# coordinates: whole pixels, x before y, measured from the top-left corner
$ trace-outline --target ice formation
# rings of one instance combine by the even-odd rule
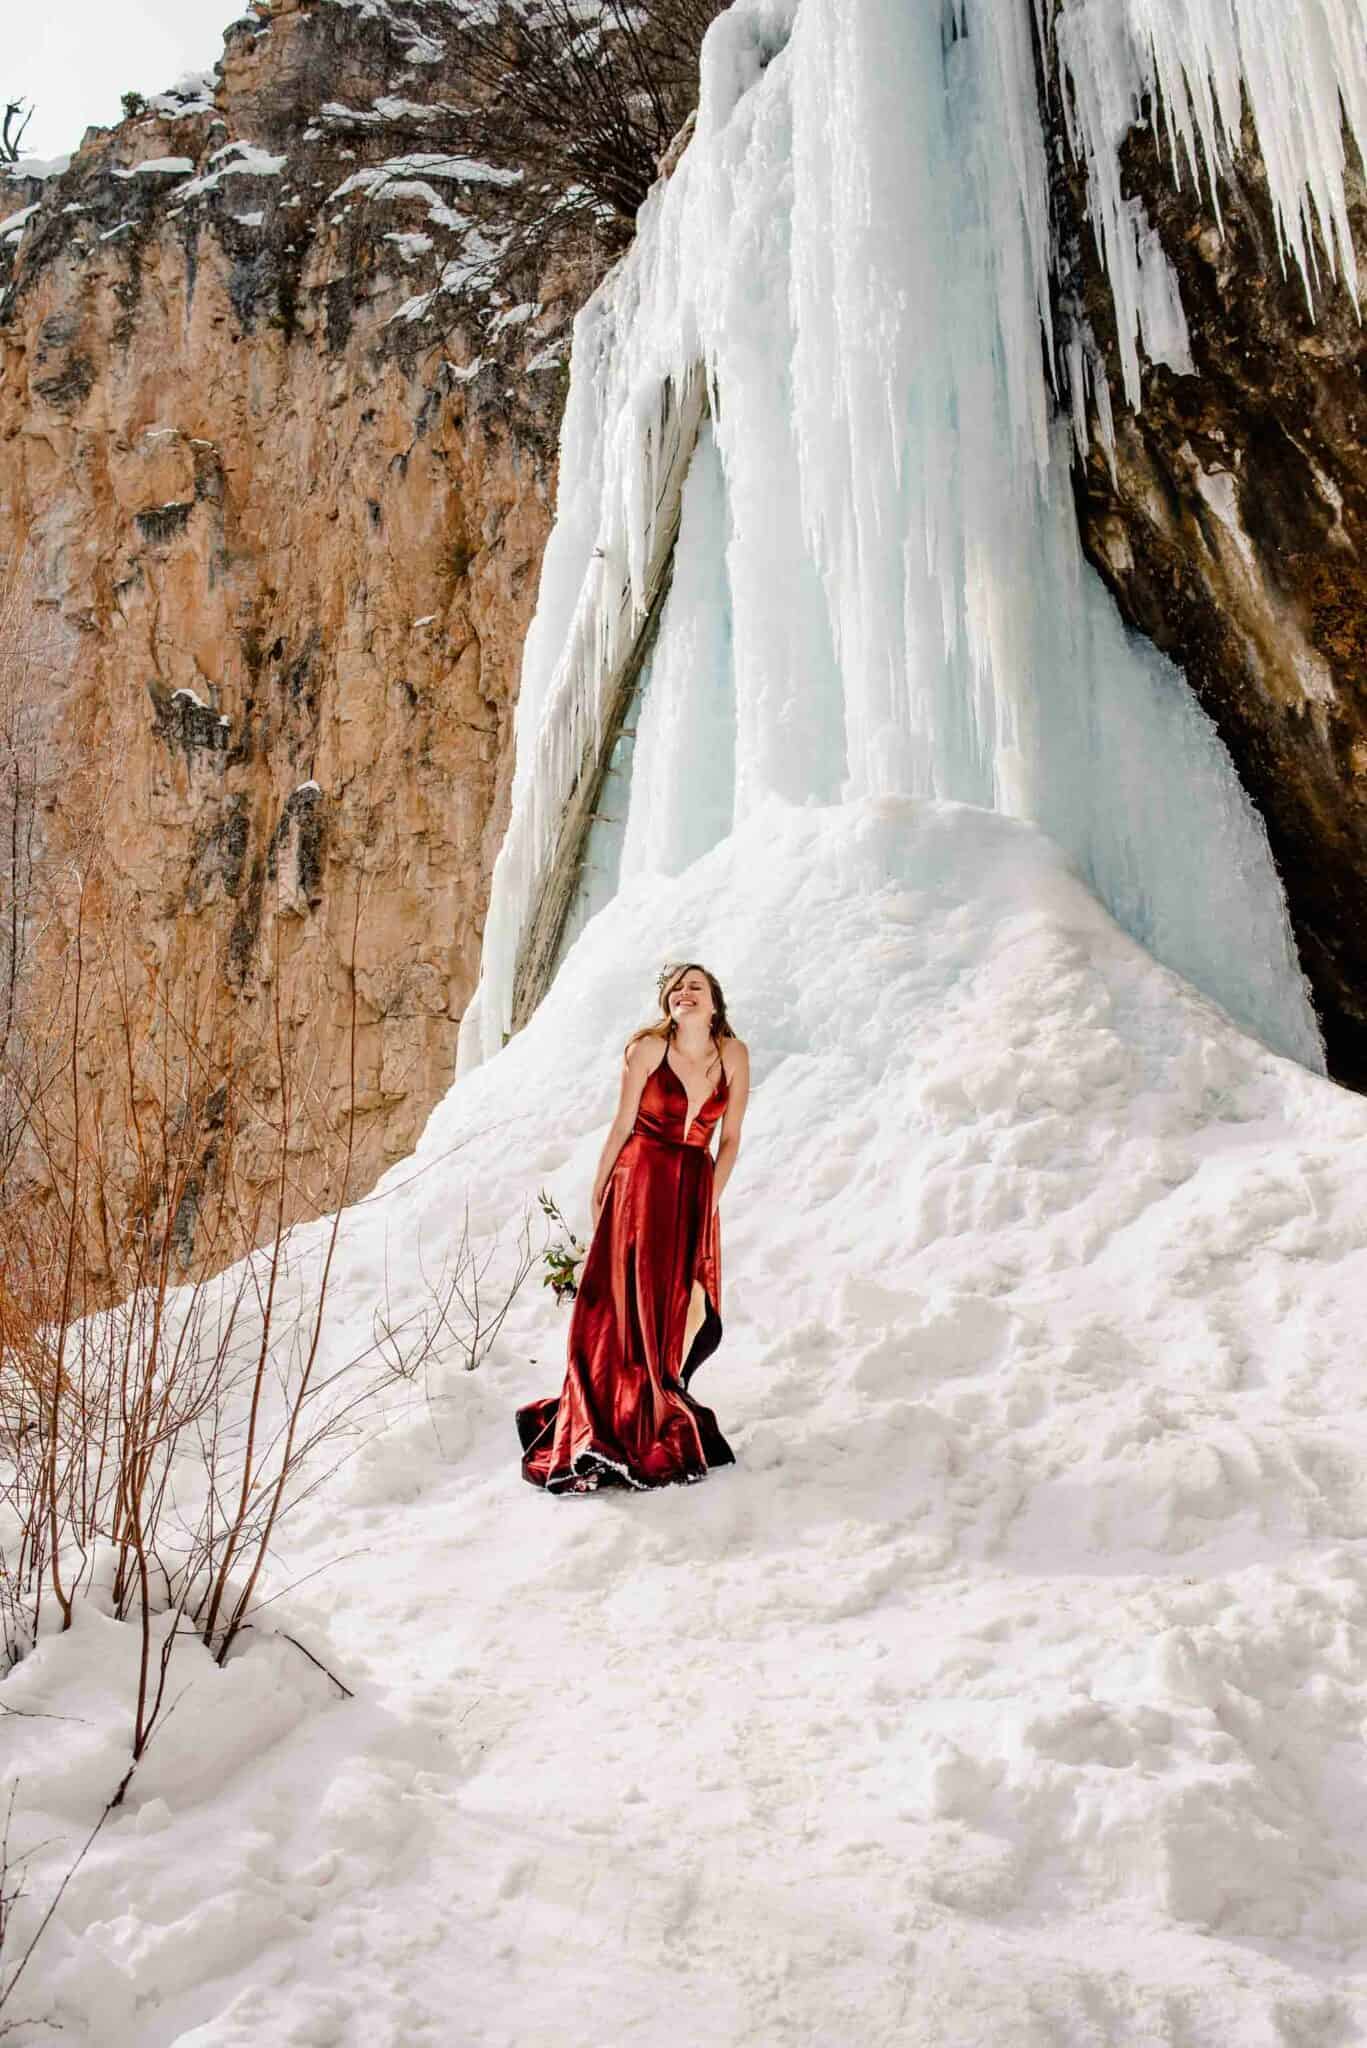
[[[1127,929],[1275,1047],[1316,1066],[1322,1055],[1265,837],[1215,733],[1171,664],[1127,633],[1077,545],[1067,478],[1067,427],[1052,405],[1048,191],[1029,2],[906,6],[902,0],[739,0],[707,35],[696,134],[671,182],[651,195],[633,251],[579,317],[561,459],[560,503],[524,664],[512,819],[495,874],[481,985],[462,1034],[463,1067],[494,1051],[510,1026],[515,960],[585,744],[602,711],[597,693],[612,642],[644,607],[663,399],[703,365],[714,402],[707,512],[686,531],[640,711],[636,754],[596,835],[590,889],[677,865],[774,798],[805,806],[891,792],[965,800],[1034,820],[1055,836]],[[1127,347],[1185,365],[1185,328],[1171,275],[1141,215],[1122,196],[1116,157],[1125,130],[1156,92],[1178,164],[1224,161],[1243,78],[1291,256],[1313,276],[1312,221],[1351,287],[1337,90],[1357,133],[1364,101],[1358,0],[1290,0],[1275,18],[1251,0],[1066,0],[1054,24],[1072,137],[1086,163]],[[1089,379],[1104,436],[1111,403],[1095,348],[1082,333],[1063,337],[1080,419]]]
[[[1142,117],[1159,121],[1176,177],[1198,179],[1219,216],[1218,176],[1239,146],[1245,99],[1268,179],[1284,259],[1299,270],[1311,308],[1322,262],[1358,297],[1357,269],[1347,210],[1345,124],[1360,156],[1367,141],[1367,9],[1356,0],[1145,0],[1061,0],[1053,30],[1065,117],[1072,146],[1087,166],[1090,208],[1115,294],[1123,346],[1144,319],[1128,257],[1118,157],[1123,138]]]

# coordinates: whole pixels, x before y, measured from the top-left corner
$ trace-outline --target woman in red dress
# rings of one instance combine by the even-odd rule
[[[689,1378],[721,1341],[718,1201],[735,1163],[749,1088],[748,1051],[729,1026],[721,987],[707,970],[692,963],[667,970],[660,980],[661,1021],[635,1033],[626,1048],[619,1104],[598,1165],[593,1191],[594,1234],[582,1269],[568,1339],[568,1364],[561,1395],[525,1406],[516,1413],[526,1479],[553,1492],[587,1492],[602,1484],[644,1488],[702,1479],[713,1466],[735,1462],[713,1414],[688,1394]],[[722,1134],[714,1165],[710,1141],[719,1122]]]

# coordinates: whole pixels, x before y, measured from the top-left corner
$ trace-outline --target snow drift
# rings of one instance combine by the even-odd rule
[[[581,1226],[623,1036],[644,1011],[658,958],[700,956],[719,971],[757,1080],[741,1160],[723,1206],[726,1342],[700,1379],[741,1460],[700,1486],[656,1496],[547,1501],[519,1479],[513,1406],[558,1384],[566,1320],[529,1288],[480,1373],[439,1372],[295,1522],[275,1583],[291,1586],[225,1671],[188,1658],[184,1696],[48,1930],[42,2007],[87,2048],[494,2043],[821,2043],[1206,2048],[1332,2048],[1367,2025],[1361,1728],[1367,1700],[1367,1438],[1359,1379],[1367,1106],[1265,1050],[1119,930],[1041,834],[972,807],[893,799],[822,809],[770,808],[675,879],[630,881],[580,938],[531,1026],[451,1092],[410,1160],[345,1217],[328,1344],[353,1353],[389,1275],[399,1309],[462,1214],[503,1237],[543,1183]],[[5,1705],[79,1719],[7,1721],[38,1903],[122,1763],[121,1630],[88,1609],[73,1635],[47,1638],[4,1684]],[[288,1629],[359,1695],[330,1705],[326,1679],[266,1625]],[[300,1288],[321,1228],[295,1235]]]

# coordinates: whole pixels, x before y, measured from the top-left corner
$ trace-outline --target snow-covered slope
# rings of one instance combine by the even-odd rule
[[[703,957],[721,975],[757,1074],[741,1162],[723,1205],[726,1342],[699,1382],[739,1452],[737,1468],[664,1495],[547,1500],[519,1480],[512,1408],[558,1384],[566,1319],[529,1287],[481,1372],[445,1366],[299,1515],[275,1567],[281,1597],[224,1672],[187,1653],[178,1707],[60,1905],[27,2009],[62,2020],[67,2048],[522,2048],[528,2043],[1070,2048],[1343,2048],[1366,2030],[1367,1439],[1360,1382],[1366,1105],[1263,1049],[1117,929],[1044,837],[988,811],[896,799],[761,814],[677,879],[631,882],[584,933],[530,1028],[451,1091],[412,1159],[345,1219],[330,1345],[340,1358],[368,1333],[387,1265],[397,1306],[470,1204],[476,1229],[505,1234],[543,1183],[579,1222],[615,1086],[616,1052],[666,957]],[[19,1774],[33,1913],[124,1766],[127,1633],[88,1609],[71,1636],[47,1638],[0,1690],[5,1706],[78,1719],[4,1722]],[[343,1703],[272,1621],[334,1667],[358,1695]]]

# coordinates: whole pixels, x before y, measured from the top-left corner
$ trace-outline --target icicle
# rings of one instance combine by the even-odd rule
[[[1132,341],[1139,325],[1139,294],[1148,288],[1135,274],[1132,236],[1124,221],[1119,156],[1126,134],[1149,113],[1164,124],[1175,174],[1183,159],[1194,177],[1202,164],[1218,219],[1218,177],[1239,146],[1245,96],[1269,184],[1284,269],[1289,255],[1301,277],[1311,311],[1318,272],[1317,242],[1327,260],[1329,276],[1340,277],[1357,305],[1358,277],[1346,199],[1344,122],[1360,154],[1367,142],[1367,16],[1359,0],[1201,0],[1061,0],[1053,28],[1070,141],[1087,174],[1091,212],[1115,297],[1130,402]]]

